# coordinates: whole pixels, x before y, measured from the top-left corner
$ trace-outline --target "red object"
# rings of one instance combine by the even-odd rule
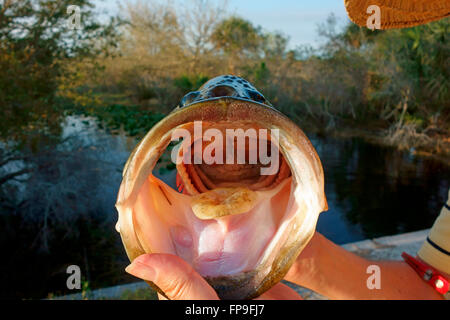
[[[419,276],[441,294],[445,295],[449,291],[450,281],[440,274],[440,272],[434,268],[415,258],[411,256],[405,252],[403,252],[402,257],[405,261],[407,263],[419,274]]]
[[[176,179],[176,184],[178,191],[179,192],[184,194],[188,194],[186,190],[185,189],[184,184],[179,174],[177,172]]]

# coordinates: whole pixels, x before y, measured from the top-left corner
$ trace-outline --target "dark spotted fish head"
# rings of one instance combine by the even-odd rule
[[[200,102],[216,100],[223,98],[232,98],[238,100],[248,101],[272,107],[271,103],[251,84],[245,79],[232,75],[223,75],[214,78],[208,81],[200,87],[198,91],[194,91],[187,94],[181,99],[179,106],[184,107]]]

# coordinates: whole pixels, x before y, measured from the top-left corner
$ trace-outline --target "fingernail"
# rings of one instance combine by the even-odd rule
[[[154,280],[156,273],[154,269],[150,266],[137,261],[136,261],[134,262],[133,262],[125,268],[125,271],[130,274],[145,280]]]

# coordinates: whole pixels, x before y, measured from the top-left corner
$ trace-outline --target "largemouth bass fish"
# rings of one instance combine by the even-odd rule
[[[320,212],[328,210],[324,189],[324,175],[320,160],[313,146],[300,128],[288,118],[274,108],[249,82],[236,76],[226,75],[209,80],[197,91],[187,94],[176,109],[152,128],[134,149],[125,166],[116,205],[119,215],[117,226],[130,261],[145,253],[167,253],[177,255],[192,265],[216,291],[221,299],[250,299],[259,296],[282,279],[313,235]],[[158,160],[172,141],[182,140],[172,151],[172,160],[176,163],[178,191],[172,188],[151,173]],[[163,294],[153,283],[148,283]]]

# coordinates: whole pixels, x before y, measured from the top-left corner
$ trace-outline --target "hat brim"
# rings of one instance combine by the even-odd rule
[[[380,29],[406,28],[415,26],[438,20],[450,16],[450,1],[446,0],[362,0],[344,0],[345,6],[350,20],[360,26],[366,26],[367,21],[371,14],[367,12],[367,8],[372,5],[377,5],[380,9]]]

